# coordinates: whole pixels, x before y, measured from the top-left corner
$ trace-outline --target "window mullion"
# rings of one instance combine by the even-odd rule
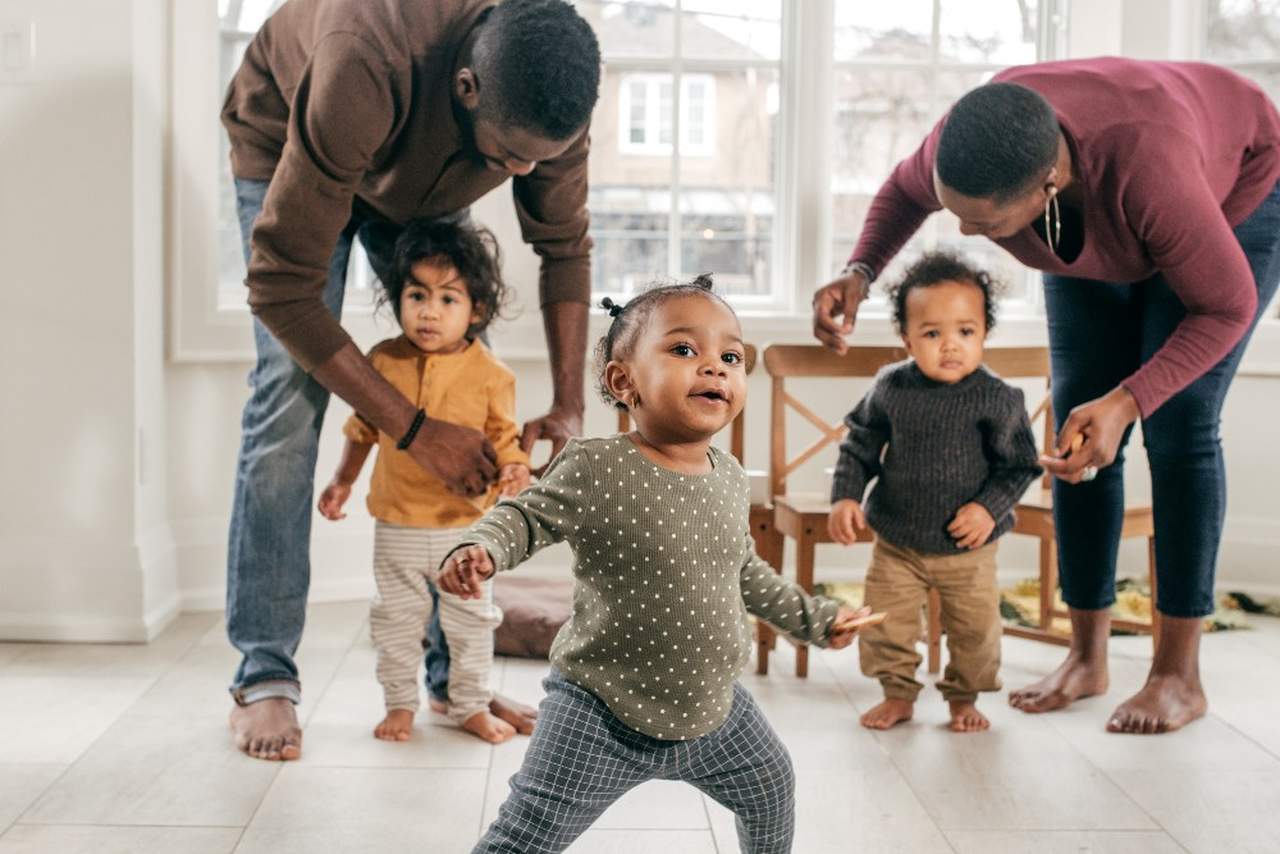
[[[669,233],[667,258],[668,276],[681,277],[682,221],[680,209],[681,189],[680,147],[681,130],[680,113],[682,100],[681,95],[683,68],[683,17],[682,0],[676,0],[674,13],[673,62],[671,69],[671,83],[672,101],[670,108],[672,113],[671,144],[671,179],[670,208],[668,221]]]

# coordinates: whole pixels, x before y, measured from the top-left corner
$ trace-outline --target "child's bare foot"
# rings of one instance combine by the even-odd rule
[[[375,727],[374,733],[375,737],[382,740],[397,741],[406,741],[410,739],[412,733],[414,717],[414,711],[407,709],[390,709],[383,720]]]
[[[954,732],[976,732],[989,729],[990,723],[988,719],[978,711],[974,702],[970,701],[949,701],[951,719],[949,728]]]
[[[1073,650],[1068,655],[1067,659],[1052,673],[1026,688],[1009,693],[1009,705],[1028,713],[1046,712],[1064,708],[1077,700],[1107,692],[1109,685],[1105,656],[1095,663],[1087,662]]]
[[[515,727],[487,711],[481,711],[470,716],[462,724],[462,728],[488,742],[494,744],[499,744],[510,740],[516,733]]]
[[[1174,731],[1205,715],[1207,711],[1207,700],[1198,681],[1169,675],[1152,675],[1140,691],[1120,705],[1113,713],[1106,726],[1109,732],[1137,734],[1157,734]]]
[[[245,705],[235,705],[231,712],[229,722],[237,748],[254,758],[276,761],[288,761],[300,758],[302,736],[292,701],[282,697],[271,697]]]
[[[493,715],[509,724],[519,733],[523,735],[531,735],[535,726],[537,715],[537,710],[533,708],[496,694],[489,704],[490,711]]]
[[[908,721],[912,719],[914,702],[892,698],[887,698],[860,717],[860,723],[867,728],[881,730],[887,730],[899,723]]]
[[[524,735],[531,735],[536,721],[537,713],[536,709],[496,695],[490,702],[489,711],[492,715],[508,723],[518,733]],[[439,714],[448,714],[448,704],[432,697],[429,701],[430,709]]]

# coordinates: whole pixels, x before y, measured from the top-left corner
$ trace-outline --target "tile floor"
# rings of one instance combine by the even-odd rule
[[[227,732],[225,683],[236,662],[216,614],[186,614],[149,646],[0,644],[0,854],[168,854],[467,851],[494,816],[524,749],[524,739],[491,749],[425,712],[413,742],[386,745],[369,735],[381,709],[363,602],[315,606],[299,660],[306,684],[304,759],[283,766],[250,760],[233,750]],[[1108,736],[1102,729],[1108,712],[1145,674],[1148,639],[1115,639],[1112,694],[1058,714],[1030,718],[1007,708],[1003,694],[983,699],[995,727],[987,734],[956,736],[944,730],[945,708],[932,690],[923,696],[915,723],[876,735],[856,726],[857,715],[879,699],[876,685],[859,676],[855,650],[816,653],[807,683],[790,676],[790,646],[779,647],[770,677],[743,676],[793,753],[798,777],[796,852],[1232,852],[1280,852],[1280,620],[1253,617],[1254,630],[1206,636],[1203,665],[1213,713],[1182,732],[1154,738]],[[616,854],[720,854],[737,851],[732,816],[688,786],[650,782],[622,799],[570,850]],[[1058,663],[1061,649],[1006,638],[1004,680],[1017,687]],[[545,662],[499,659],[496,677],[504,693],[530,701],[538,698]]]

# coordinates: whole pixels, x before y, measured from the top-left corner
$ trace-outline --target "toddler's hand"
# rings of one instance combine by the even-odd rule
[[[342,510],[352,491],[352,484],[344,484],[334,480],[329,483],[323,491],[318,502],[318,510],[327,520],[336,521],[345,518],[346,514]]]
[[[483,593],[481,583],[493,575],[495,571],[491,558],[486,549],[478,545],[471,545],[454,551],[445,561],[436,576],[435,582],[442,591],[453,594],[465,599],[479,599]]]
[[[860,503],[851,499],[843,499],[836,502],[831,509],[828,521],[828,530],[830,535],[835,541],[844,545],[854,545],[857,541],[856,529],[864,532],[867,528],[865,516]]]
[[[829,631],[828,640],[830,648],[837,649],[842,649],[851,645],[862,625],[859,621],[871,615],[871,609],[865,606],[857,610],[841,605]]]
[[[511,463],[502,467],[499,474],[498,487],[498,494],[503,497],[514,496],[529,486],[531,478],[530,470],[528,466],[518,463]]]
[[[995,521],[987,509],[978,503],[971,502],[961,507],[948,527],[948,531],[955,541],[958,547],[964,549],[974,549],[985,545],[995,528]]]

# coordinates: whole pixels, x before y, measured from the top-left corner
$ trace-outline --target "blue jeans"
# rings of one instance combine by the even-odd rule
[[[1253,325],[1225,358],[1143,420],[1143,435],[1151,476],[1159,612],[1174,617],[1202,617],[1214,611],[1214,580],[1226,506],[1225,470],[1219,432],[1221,407],[1257,321],[1269,305],[1280,281],[1280,189],[1280,183],[1234,233],[1248,260],[1258,292],[1258,313]],[[1154,355],[1186,314],[1185,308],[1160,274],[1133,284],[1112,284],[1046,274],[1044,278],[1051,356],[1053,406],[1059,430],[1073,407],[1107,393]],[[1116,562],[1124,509],[1124,447],[1132,430],[1125,432],[1114,464],[1102,469],[1094,481],[1075,485],[1053,480],[1054,513],[1063,598],[1073,608],[1091,610],[1107,608],[1114,602]]]
[[[256,317],[253,322],[257,361],[248,377],[251,393],[242,416],[242,441],[237,465],[228,551],[226,623],[230,641],[243,655],[230,690],[238,702],[251,702],[273,696],[300,701],[299,675],[294,658],[303,630],[310,572],[309,549],[318,440],[330,393],[301,368]],[[323,300],[334,316],[340,318],[352,241],[359,236],[367,251],[374,251],[360,221],[353,219],[339,237],[331,260]],[[435,699],[447,699],[448,653],[437,612],[433,607],[426,664],[428,690]],[[269,181],[235,179],[237,207],[245,258],[248,264],[252,226],[260,214]]]

